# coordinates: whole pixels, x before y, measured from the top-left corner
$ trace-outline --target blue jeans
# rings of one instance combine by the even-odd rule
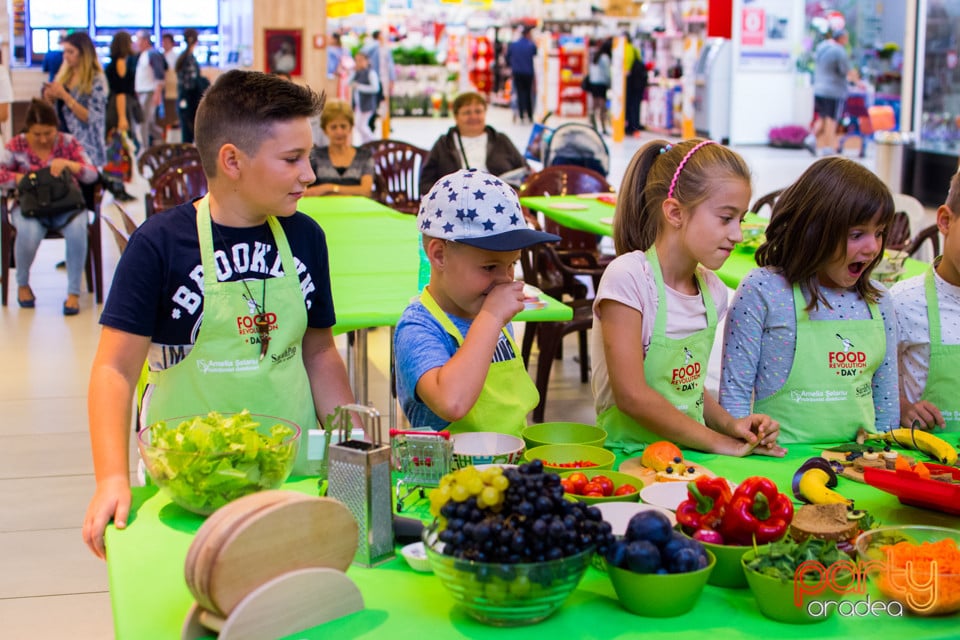
[[[49,229],[58,231],[65,237],[67,276],[67,294],[79,295],[81,279],[87,252],[88,234],[88,211],[83,211],[78,214],[68,213],[50,217],[38,218],[23,217],[18,206],[11,211],[12,224],[17,230],[14,253],[17,270],[16,276],[17,286],[28,286],[30,270],[40,244]]]

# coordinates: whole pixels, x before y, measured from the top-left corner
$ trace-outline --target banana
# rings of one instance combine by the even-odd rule
[[[800,495],[812,504],[832,504],[836,503],[851,504],[853,501],[846,498],[837,492],[827,487],[827,484],[830,480],[828,473],[821,469],[817,468],[813,468],[806,471],[801,475],[798,486]]]
[[[881,440],[898,445],[905,448],[921,450],[943,464],[953,466],[957,463],[958,455],[956,448],[941,438],[929,432],[918,429],[896,428],[884,433],[871,434],[864,432],[858,434],[857,440],[862,443],[862,440]]]

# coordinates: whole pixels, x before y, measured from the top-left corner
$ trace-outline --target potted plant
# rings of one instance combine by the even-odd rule
[[[805,139],[809,132],[808,128],[798,125],[786,125],[784,126],[771,128],[768,134],[769,144],[774,147],[796,149],[803,148]]]

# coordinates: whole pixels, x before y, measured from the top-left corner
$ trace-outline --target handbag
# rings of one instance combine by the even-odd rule
[[[73,211],[79,211],[85,209],[85,202],[80,188],[66,168],[57,176],[53,176],[48,166],[34,171],[30,171],[21,178],[17,186],[21,213],[26,217],[50,217]]]

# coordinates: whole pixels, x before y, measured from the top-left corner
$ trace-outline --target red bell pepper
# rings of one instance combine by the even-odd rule
[[[679,505],[676,512],[677,521],[690,533],[700,529],[715,529],[722,519],[732,496],[730,486],[725,478],[701,476],[694,481],[688,483],[688,498]]]
[[[784,536],[792,519],[794,508],[791,499],[785,494],[780,493],[772,480],[759,476],[748,478],[737,486],[721,526],[721,532],[727,544],[750,545],[755,539],[757,544],[763,544],[777,540]]]

